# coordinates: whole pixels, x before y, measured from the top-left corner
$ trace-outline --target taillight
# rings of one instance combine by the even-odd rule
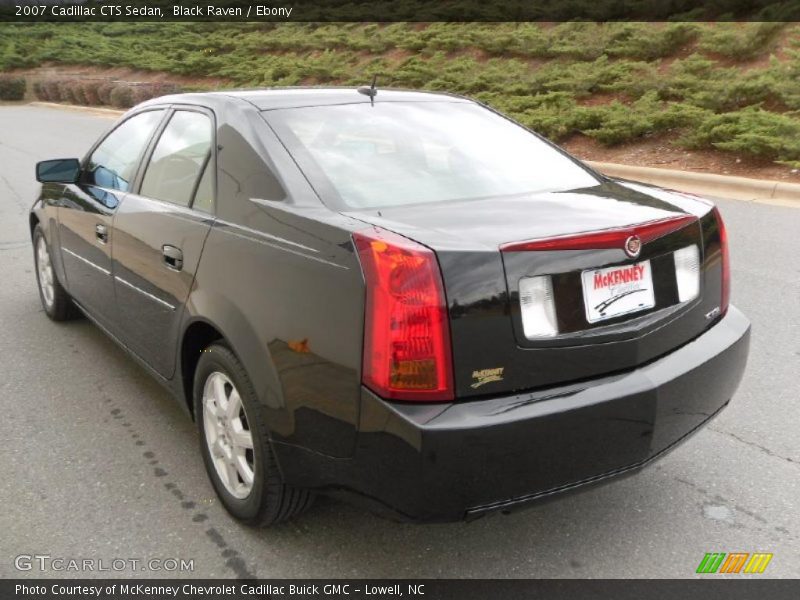
[[[718,227],[720,242],[722,279],[721,284],[721,290],[720,311],[721,315],[725,315],[729,307],[730,293],[730,263],[727,232],[725,225],[721,215],[716,205],[713,211]]]
[[[414,401],[445,401],[454,399],[452,360],[448,314],[440,270],[434,253],[426,247],[394,233],[377,228],[352,234],[366,281],[366,306],[362,371],[362,383],[386,399]]]

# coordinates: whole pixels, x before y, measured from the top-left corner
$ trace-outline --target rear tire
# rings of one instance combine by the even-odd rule
[[[210,479],[217,495],[230,514],[244,523],[254,526],[267,526],[287,520],[307,509],[313,501],[313,494],[306,490],[294,488],[285,484],[270,444],[262,409],[243,365],[228,347],[221,343],[216,343],[203,350],[196,370],[193,384],[194,412],[200,434],[201,453]]]
[[[70,296],[60,283],[53,265],[51,249],[46,239],[41,225],[37,224],[33,233],[34,256],[39,294],[45,312],[52,321],[63,321],[71,319],[77,316],[78,312]]]

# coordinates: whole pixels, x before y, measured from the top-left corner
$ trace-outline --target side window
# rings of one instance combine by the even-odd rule
[[[201,175],[207,164],[212,165],[211,154],[213,135],[211,119],[206,115],[201,113],[188,111],[176,111],[163,132],[154,150],[146,170],[140,191],[141,195],[185,206],[190,205],[198,184],[202,184]],[[210,178],[211,166],[205,170],[209,173],[206,187],[210,189]],[[209,196],[205,201],[209,201],[213,198],[208,191]]]
[[[89,184],[121,191],[128,191],[140,157],[164,114],[163,110],[144,112],[128,119],[110,133],[93,152],[87,164],[83,181]]]

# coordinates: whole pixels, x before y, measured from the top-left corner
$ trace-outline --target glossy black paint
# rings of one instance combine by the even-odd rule
[[[565,192],[447,203],[429,207],[403,207],[348,214],[422,242],[436,251],[444,278],[450,311],[457,395],[463,397],[491,395],[529,389],[629,369],[671,351],[714,324],[705,316],[720,303],[718,246],[710,246],[701,264],[706,293],[686,305],[677,305],[672,251],[691,244],[702,244],[702,232],[715,227],[709,204],[653,188],[655,197],[646,186],[599,180],[597,186]],[[650,259],[659,285],[657,306],[634,317],[624,317],[594,326],[585,321],[580,276],[582,270],[600,266],[631,264]],[[697,216],[701,222],[645,245],[640,256],[630,260],[621,249],[610,250],[498,253],[498,247],[508,242],[590,231],[688,214]],[[521,277],[553,274],[562,334],[553,339],[528,341],[522,333],[518,288]],[[472,372],[504,366],[504,380],[473,389]]]
[[[75,183],[70,185],[48,184],[43,185],[43,195],[56,206],[50,213],[57,228],[57,237],[60,250],[57,254],[63,267],[64,283],[72,297],[88,310],[106,327],[115,330],[115,307],[111,259],[112,220],[120,198],[118,193],[94,186]]]
[[[272,441],[284,478],[293,485],[358,497],[371,506],[411,520],[449,520],[541,496],[642,465],[696,429],[727,402],[737,387],[746,360],[749,323],[733,307],[724,319],[708,320],[705,315],[719,303],[719,237],[708,203],[643,185],[597,178],[597,186],[556,194],[387,209],[379,213],[332,211],[312,174],[302,171],[269,123],[269,111],[293,107],[371,101],[354,90],[292,90],[178,95],[154,100],[132,110],[123,120],[144,110],[163,109],[162,129],[173,110],[203,110],[215,121],[216,198],[213,214],[140,195],[141,165],[127,193],[81,183],[45,184],[31,214],[31,226],[41,222],[51,247],[58,277],[83,310],[154,375],[190,412],[190,381],[203,344],[223,337],[244,365],[266,410]],[[701,297],[687,306],[658,305],[654,311],[594,329],[584,329],[575,315],[563,317],[575,330],[556,340],[535,344],[521,337],[516,286],[520,276],[542,272],[561,273],[568,279],[583,268],[629,261],[620,251],[543,253],[539,256],[501,255],[497,248],[504,242],[596,229],[688,212],[700,218],[696,227],[650,245],[643,256],[661,260],[679,243],[699,242],[703,248]],[[385,402],[360,385],[365,284],[350,236],[370,223],[384,227],[434,248],[442,270],[451,320],[457,399],[456,403],[420,405]],[[471,388],[473,370],[505,366],[507,378],[497,387]],[[381,91],[375,102],[441,101],[439,94]],[[146,161],[154,146],[158,131],[141,158]],[[446,95],[446,102],[466,102]]]
[[[435,522],[473,518],[488,512],[523,507],[565,492],[586,488],[638,470],[688,438],[724,408],[739,385],[749,350],[750,324],[743,314],[733,307],[719,323],[698,338],[662,358],[632,371],[525,393],[440,405],[420,406],[387,402],[363,390],[358,451],[351,462],[331,464],[320,470],[314,456],[294,448],[291,457],[293,483],[300,485],[327,485],[332,492],[399,520]]]
[[[120,334],[130,348],[167,379],[173,377],[176,366],[176,352],[181,334],[182,307],[190,294],[205,241],[213,221],[209,216],[176,205],[129,193],[114,216],[114,251],[113,266],[116,309]],[[179,269],[165,252],[165,247],[180,248]]]

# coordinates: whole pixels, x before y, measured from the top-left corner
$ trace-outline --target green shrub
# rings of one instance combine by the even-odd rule
[[[565,92],[552,92],[536,96],[521,96],[509,98],[504,96],[485,99],[487,103],[504,112],[511,114],[524,125],[544,136],[556,141],[563,139],[587,126],[587,113],[580,107],[572,96]]]
[[[697,126],[682,137],[681,143],[690,148],[716,148],[728,151],[744,153],[776,161],[800,161],[800,120],[791,116],[769,112],[756,107],[752,107],[739,111],[709,116]]]
[[[695,39],[699,32],[699,25],[695,23],[682,22],[667,24],[663,26],[651,23],[635,23],[613,24],[618,28],[612,37],[605,52],[611,56],[621,56],[645,60],[651,60],[670,56]]]
[[[754,70],[743,72],[733,67],[720,67],[716,61],[695,54],[673,64],[667,76],[655,81],[653,88],[658,90],[661,98],[678,100],[719,112],[733,110],[761,103],[770,99],[780,99],[782,86],[788,92],[788,85],[798,90],[798,83],[796,79],[786,76],[781,65],[774,61],[768,69]]]
[[[30,56],[21,54],[14,40],[4,44],[4,39],[0,38],[0,71],[33,66],[36,62]]]
[[[140,103],[150,99],[154,97],[150,86],[146,84],[139,84],[131,87],[131,105],[136,105]]]
[[[585,120],[589,125],[582,132],[606,145],[613,145],[630,141],[647,135],[695,126],[711,115],[708,111],[693,106],[676,103],[669,104],[659,100],[657,92],[651,91],[638,100],[627,106],[617,101],[607,105],[584,108]]]
[[[22,77],[6,75],[0,75],[0,100],[12,101],[16,101],[24,99],[26,88],[26,80]]]
[[[132,87],[125,84],[121,84],[114,87],[110,94],[110,104],[115,107],[120,108],[129,108],[134,106],[134,96]]]
[[[50,79],[52,80],[47,80],[42,83],[42,88],[47,97],[48,101],[53,102],[60,102],[62,99],[61,91],[60,80],[54,79]]]
[[[86,81],[81,83],[82,92],[85,104],[90,105],[97,105],[101,104],[98,92],[101,82],[94,80]]]
[[[32,83],[32,90],[35,98],[44,101],[48,101],[48,99],[43,82],[37,80]]]
[[[66,103],[73,104],[77,104],[76,99],[74,93],[74,80],[60,80],[58,83],[58,87],[61,101]]]
[[[786,24],[779,22],[757,22],[753,23],[717,23],[704,34],[700,42],[700,49],[741,61],[748,60],[766,52],[777,35]]]
[[[553,25],[534,23],[324,23],[232,23],[223,28],[211,23],[142,23],[133,28],[127,23],[39,23],[5,27],[0,38],[0,70],[46,63],[132,69],[198,77],[192,88],[331,84],[353,86],[367,83],[378,73],[378,85],[449,91],[477,97],[548,137],[560,140],[580,131],[604,144],[618,144],[645,136],[667,134],[693,147],[717,148],[780,161],[794,160],[794,142],[800,107],[800,28],[782,23],[625,23],[566,22]],[[97,103],[125,108],[146,99],[179,91],[166,84],[131,85],[120,82],[83,82],[79,91],[59,80],[45,80],[33,86],[35,96],[52,101]],[[744,68],[735,64],[780,49],[779,57]],[[784,34],[784,27],[793,27],[793,36]]]
[[[549,57],[565,57],[582,60],[594,60],[605,54],[609,38],[609,29],[597,23],[581,22],[566,22],[554,27],[549,33],[548,44],[544,54]]]
[[[112,82],[104,82],[99,84],[97,89],[97,93],[99,104],[104,105],[111,105],[111,93],[117,85]]]
[[[788,108],[794,110],[800,109],[800,51],[794,49],[786,50],[786,61],[779,61],[775,56],[771,57],[769,69],[767,72],[772,79],[772,83],[771,87],[776,97]]]
[[[84,92],[84,83],[75,79],[74,81],[69,82],[68,87],[72,103],[79,105],[84,105],[88,104],[86,96]]]
[[[644,71],[652,70],[646,63],[623,60],[613,61],[604,55],[590,62],[577,62],[565,64],[554,61],[542,67],[533,74],[533,82],[532,86],[534,91],[565,91],[573,93],[576,97],[587,97],[598,92],[615,91],[626,93],[630,90],[619,83],[639,79],[645,79]]]
[[[596,139],[602,143],[609,146],[633,140],[647,134],[655,132],[656,128],[652,112],[641,110],[633,110],[617,101],[604,106],[593,107],[585,109],[587,114],[587,126],[582,132],[588,136]]]

